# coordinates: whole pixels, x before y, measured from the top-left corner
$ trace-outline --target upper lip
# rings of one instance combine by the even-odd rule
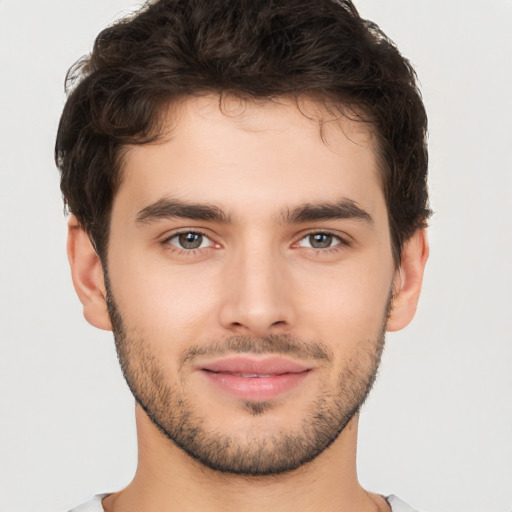
[[[249,374],[276,375],[290,373],[300,373],[312,369],[308,366],[279,356],[275,356],[262,358],[253,358],[245,356],[232,356],[201,364],[198,369],[219,373]]]

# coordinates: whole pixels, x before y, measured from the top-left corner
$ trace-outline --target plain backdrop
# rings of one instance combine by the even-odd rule
[[[512,163],[512,0],[355,0],[362,15],[377,22],[417,68],[430,121],[430,185],[434,214],[430,227],[431,255],[417,317],[405,331],[389,336],[379,381],[362,413],[358,461],[360,481],[372,491],[396,494],[424,512],[512,512]],[[52,155],[57,124],[65,99],[62,85],[67,68],[90,49],[98,31],[139,4],[125,0],[0,0],[0,512],[63,512],[99,492],[116,490],[129,482],[136,466],[136,443],[132,400],[118,368],[111,334],[95,330],[85,322],[71,284],[65,252],[66,224]]]

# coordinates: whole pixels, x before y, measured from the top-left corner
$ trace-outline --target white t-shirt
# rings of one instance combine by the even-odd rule
[[[109,495],[107,494],[98,494],[89,501],[73,509],[68,512],[104,512],[102,505],[102,499]],[[390,505],[392,512],[418,512],[402,501],[394,495],[389,495],[386,499]]]

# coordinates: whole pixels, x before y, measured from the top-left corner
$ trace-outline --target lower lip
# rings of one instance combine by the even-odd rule
[[[297,373],[289,373],[274,375],[267,377],[243,377],[230,373],[203,371],[201,372],[215,385],[224,391],[232,395],[245,400],[254,401],[263,401],[271,399],[296,387],[310,374],[309,370]]]

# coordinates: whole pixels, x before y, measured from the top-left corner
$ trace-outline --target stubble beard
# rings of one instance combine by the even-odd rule
[[[156,427],[172,442],[205,467],[224,473],[247,476],[265,476],[282,474],[296,469],[313,460],[333,443],[364,403],[375,381],[385,341],[385,328],[391,305],[391,298],[388,302],[380,330],[375,338],[360,343],[357,353],[345,366],[338,377],[336,384],[322,391],[309,408],[300,425],[290,432],[283,431],[262,436],[260,432],[247,432],[244,437],[209,428],[205,417],[198,414],[190,397],[183,390],[177,378],[175,384],[171,383],[164,367],[148,349],[148,344],[144,340],[127,332],[122,316],[113,298],[107,278],[107,300],[118,356],[125,380],[136,400]],[[330,350],[320,343],[305,341],[286,335],[273,335],[258,339],[239,336],[216,341],[207,346],[195,347],[182,356],[182,362],[200,354],[243,353],[268,353],[325,359],[332,358]],[[272,401],[246,401],[240,414],[263,416],[275,407]]]

